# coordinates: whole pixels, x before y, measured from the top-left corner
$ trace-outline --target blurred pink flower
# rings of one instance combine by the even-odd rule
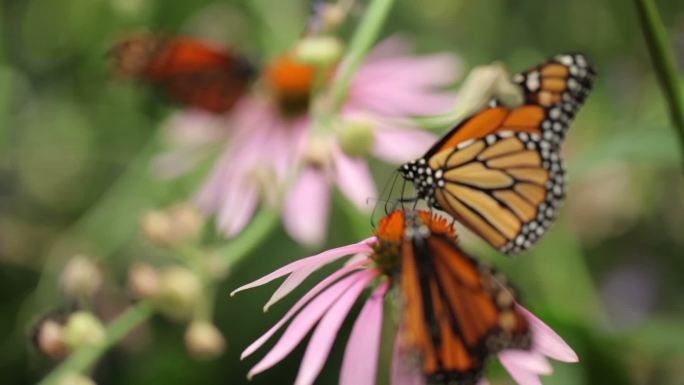
[[[240,232],[249,221],[261,200],[266,199],[278,203],[283,199],[283,223],[289,234],[299,242],[311,245],[321,243],[326,233],[331,191],[333,183],[359,209],[369,211],[368,198],[377,197],[375,185],[365,159],[344,152],[333,132],[322,135],[310,135],[311,120],[305,111],[283,111],[283,92],[270,94],[245,96],[226,116],[205,118],[197,116],[178,117],[172,122],[171,135],[183,146],[172,146],[172,150],[158,158],[155,163],[158,173],[163,176],[175,176],[189,170],[204,157],[200,143],[228,142],[198,196],[199,205],[208,213],[216,214],[218,224],[229,237]],[[353,77],[348,96],[342,109],[341,120],[362,121],[372,129],[372,142],[369,153],[378,158],[395,164],[417,157],[435,141],[435,136],[416,127],[409,116],[443,113],[455,104],[455,95],[438,89],[452,83],[460,71],[458,60],[452,55],[411,56],[406,43],[398,38],[390,38],[378,45]],[[231,133],[222,138],[207,126],[215,126],[218,118],[222,127]],[[205,123],[192,140],[185,141],[188,132]],[[297,93],[297,99],[284,100],[301,104],[302,95]],[[292,172],[296,167],[302,170],[296,175]]]
[[[270,368],[286,357],[313,330],[295,381],[296,385],[312,385],[326,361],[339,329],[365,288],[371,288],[371,294],[363,300],[364,304],[352,327],[352,331],[346,345],[339,381],[340,385],[372,385],[376,383],[376,377],[383,317],[383,302],[391,281],[373,262],[373,254],[378,242],[377,238],[372,237],[357,243],[329,250],[319,254],[293,262],[253,282],[236,289],[231,295],[241,291],[263,285],[281,277],[288,276],[274,293],[264,307],[264,311],[291,292],[315,271],[325,265],[350,255],[344,266],[323,279],[293,305],[275,325],[243,351],[241,359],[248,357],[263,345],[289,322],[287,327],[273,347],[248,373],[249,378]],[[566,362],[577,362],[577,357],[572,349],[550,328],[524,308],[520,307],[520,311],[527,317],[532,331],[533,345],[531,350],[505,350],[498,354],[499,360],[517,383],[523,385],[534,385],[541,384],[538,376],[551,374],[552,369],[546,357]],[[425,385],[425,380],[415,362],[405,362],[401,347],[396,342],[392,362],[391,377],[393,385]]]

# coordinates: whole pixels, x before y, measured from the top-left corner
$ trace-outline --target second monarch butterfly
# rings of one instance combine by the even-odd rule
[[[126,39],[116,44],[112,51],[116,71],[121,75],[143,81],[162,89],[169,97],[186,106],[217,113],[228,111],[246,92],[250,83],[256,72],[250,63],[243,57],[225,49],[220,49],[198,39],[187,37],[168,37],[157,34],[140,34]]]
[[[530,330],[526,319],[518,309],[511,289],[507,286],[503,277],[464,253],[457,245],[453,229],[445,219],[425,211],[397,210],[384,217],[375,233],[379,241],[376,247],[376,258],[382,259],[383,254],[398,255],[399,261],[393,264],[393,275],[398,278],[403,305],[400,344],[405,356],[414,353],[421,364],[421,370],[429,383],[471,385],[478,383],[488,358],[493,354],[504,349],[528,349],[531,344]]]
[[[563,167],[560,158],[560,146],[569,125],[591,89],[595,71],[582,54],[561,54],[512,78],[522,88],[525,102],[517,108],[507,108],[494,103],[454,127],[422,157],[401,166],[398,171],[407,180],[413,183],[420,198],[425,199],[430,206],[443,209],[495,247],[508,254],[515,254],[532,246],[548,229],[565,194]]]

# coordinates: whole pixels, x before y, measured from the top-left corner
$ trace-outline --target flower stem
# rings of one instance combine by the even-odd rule
[[[279,215],[278,209],[271,206],[265,205],[252,219],[248,227],[243,230],[237,237],[230,241],[224,246],[216,250],[223,258],[220,260],[223,265],[218,268],[232,268],[235,264],[239,262],[252,251],[268,236],[278,223]]]
[[[103,354],[111,347],[117,343],[132,330],[146,320],[153,314],[152,307],[148,304],[144,302],[140,302],[132,306],[107,326],[105,338],[103,341],[95,345],[84,347],[72,353],[69,358],[54,369],[37,384],[40,385],[57,385],[64,375],[75,372],[80,373],[88,369]]]
[[[333,113],[339,110],[343,103],[347,94],[349,85],[352,77],[376,39],[382,25],[388,14],[395,0],[372,0],[359,26],[353,36],[348,49],[346,56],[342,62],[343,64],[336,80],[331,86],[330,95],[330,112]]]
[[[672,123],[677,133],[679,139],[682,152],[684,155],[684,105],[676,71],[675,63],[673,54],[668,42],[667,33],[661,19],[653,0],[635,0],[638,16],[655,71],[670,111]]]

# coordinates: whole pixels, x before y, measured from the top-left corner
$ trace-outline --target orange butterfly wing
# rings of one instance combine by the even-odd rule
[[[564,197],[564,173],[560,158],[560,145],[568,126],[592,87],[594,71],[583,56],[566,54],[557,56],[542,64],[515,76],[514,81],[522,87],[526,102],[513,110],[502,106],[488,107],[457,125],[439,141],[421,158],[401,166],[399,170],[403,177],[413,183],[420,198],[426,199],[429,205],[445,210],[495,247],[506,253],[517,253],[529,248],[543,235],[554,219],[556,209]]]
[[[400,282],[404,302],[402,340],[403,345],[418,353],[422,363],[422,371],[430,382],[468,384],[476,384],[481,375],[488,357],[501,350],[509,348],[527,349],[530,345],[530,334],[527,321],[517,309],[510,289],[497,279],[491,271],[463,253],[451,240],[442,235],[418,235],[421,231],[416,230],[413,237],[407,237],[402,244]]]
[[[145,35],[124,41],[115,48],[119,72],[148,82],[161,88],[173,99],[188,107],[198,108],[218,113],[227,111],[246,93],[250,82],[254,74],[254,70],[246,60],[228,51],[220,50],[198,40],[184,37],[169,39],[151,35]]]

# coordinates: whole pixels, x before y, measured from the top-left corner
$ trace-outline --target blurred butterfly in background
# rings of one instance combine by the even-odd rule
[[[114,65],[116,73],[123,77],[135,79],[159,88],[170,98],[186,107],[195,108],[215,113],[227,112],[245,94],[256,73],[251,63],[243,57],[229,50],[218,48],[206,42],[190,37],[168,37],[157,34],[140,34],[121,41],[115,45],[111,52],[114,58]]]
[[[558,207],[565,195],[564,171],[560,156],[560,147],[566,131],[592,88],[596,71],[582,54],[560,54],[535,67],[514,76],[513,81],[523,90],[524,102],[519,107],[509,108],[498,104],[495,99],[491,105],[466,119],[453,128],[420,158],[400,166],[399,173],[416,188],[418,199],[423,199],[432,207],[444,210],[496,248],[507,254],[514,254],[528,249],[545,233],[552,223]]]
[[[420,362],[422,373],[430,383],[472,385],[477,384],[491,355],[506,349],[529,349],[531,345],[531,334],[528,322],[517,306],[512,290],[506,285],[505,278],[467,255],[457,246],[454,231],[446,219],[426,211],[396,210],[382,220],[381,227],[387,227],[387,222],[403,223],[403,236],[399,245],[400,260],[394,275],[398,278],[403,306],[399,345],[404,356],[417,355],[417,360],[407,360],[406,364]],[[386,245],[397,240],[383,239],[383,234],[377,233],[379,243]]]

